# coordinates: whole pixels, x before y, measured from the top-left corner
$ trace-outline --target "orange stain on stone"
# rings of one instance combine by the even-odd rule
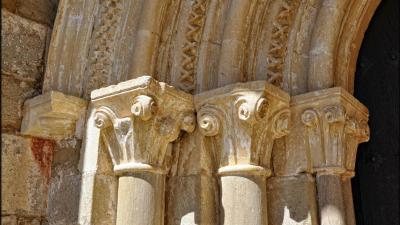
[[[46,178],[48,180],[49,180],[51,173],[51,167],[53,156],[54,147],[55,143],[53,141],[39,138],[32,138],[31,145],[31,149],[34,157],[39,166],[42,173]]]

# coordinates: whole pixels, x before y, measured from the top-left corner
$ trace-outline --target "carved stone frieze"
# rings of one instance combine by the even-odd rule
[[[195,74],[198,54],[202,32],[204,24],[206,17],[206,12],[208,1],[206,0],[197,0],[193,2],[192,7],[190,12],[188,21],[187,30],[185,33],[185,40],[182,51],[183,54],[181,66],[181,74],[179,78],[179,87],[183,90],[189,92],[194,90],[196,82]]]
[[[104,143],[108,150],[114,165],[114,171],[118,173],[126,172],[145,171],[150,171],[158,173],[166,173],[166,170],[169,165],[167,161],[172,149],[169,143],[178,138],[181,130],[192,132],[195,127],[194,109],[192,96],[183,92],[176,90],[172,87],[164,83],[159,82],[148,76],[144,76],[139,78],[120,83],[109,87],[94,90],[91,95],[93,107],[96,109],[95,115],[95,125],[101,129],[101,136]]]
[[[309,93],[293,97],[291,105],[291,111],[295,118],[302,120],[299,124],[302,128],[296,131],[303,133],[306,147],[312,166],[313,172],[323,172],[325,171],[339,173],[354,173],[354,168],[357,148],[359,143],[368,141],[369,137],[368,116],[368,109],[342,88],[337,87]]]
[[[58,140],[75,135],[80,138],[80,132],[76,130],[78,124],[83,125],[87,105],[87,101],[77,97],[64,95],[63,93],[55,91],[51,91],[47,93],[33,98],[26,101],[23,109],[24,115],[21,126],[21,134],[53,140]]]
[[[197,117],[199,128],[202,133],[213,147],[215,157],[220,174],[225,174],[250,171],[269,174],[271,152],[274,140],[287,134],[289,130],[289,96],[278,88],[271,85],[263,81],[254,81],[256,82],[240,83],[227,86],[199,94],[194,97],[197,111]]]
[[[266,77],[269,82],[277,86],[282,87],[283,85],[283,73],[289,34],[293,21],[295,18],[295,14],[299,4],[298,0],[293,1],[283,0],[277,8],[276,15],[273,19],[272,25],[272,29],[270,35],[269,46],[267,54],[267,62]]]
[[[118,26],[120,22],[121,18],[123,4],[121,0],[103,0],[99,2],[99,8],[97,24],[95,24],[93,34],[93,44],[91,47],[91,52],[89,74],[87,86],[87,91],[106,86],[109,84],[111,80],[114,55]]]

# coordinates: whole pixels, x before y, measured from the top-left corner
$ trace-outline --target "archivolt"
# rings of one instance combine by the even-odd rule
[[[380,0],[211,0],[137,0],[101,0],[85,8],[77,4],[74,13],[61,4],[54,27],[58,30],[69,30],[67,34],[54,31],[49,51],[49,57],[44,84],[44,91],[54,89],[88,98],[91,90],[148,74],[191,93],[197,93],[235,82],[255,80],[267,80],[294,95],[317,89],[340,86],[352,92],[356,60],[365,30]],[[77,24],[73,17],[81,9],[82,23]],[[88,38],[77,47],[76,39],[82,36]],[[64,57],[64,49],[68,49],[67,54],[81,57]],[[91,60],[81,60],[85,53]],[[65,73],[74,78],[65,80]],[[86,0],[79,4],[85,5],[92,0]]]

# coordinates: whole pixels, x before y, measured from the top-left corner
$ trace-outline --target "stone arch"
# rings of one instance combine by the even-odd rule
[[[66,0],[61,2],[51,43],[44,82],[44,92],[55,90],[88,99],[92,90],[107,86],[144,75],[149,75],[184,91],[196,94],[233,83],[260,80],[266,80],[294,96],[316,90],[340,86],[352,93],[355,63],[364,32],[373,13],[380,1],[376,0],[353,1],[349,0],[313,0],[309,1],[291,0],[266,0],[254,1],[232,0],[209,0],[187,1],[183,0],[151,1],[112,0],[94,1],[88,0],[76,2]],[[199,157],[209,157],[194,152],[197,141],[192,135],[180,138],[181,144],[175,146],[181,165],[174,165],[183,178],[177,184],[187,177],[199,175],[203,167],[210,166],[209,162],[203,165]],[[200,181],[187,181],[190,187],[198,185],[210,193],[202,195],[200,201],[211,202],[219,195],[209,186],[217,186],[215,178],[201,177]],[[299,165],[297,155],[293,154],[284,163],[294,163],[283,168],[282,177],[302,172],[311,173],[307,156],[302,157],[307,166]],[[182,209],[185,215],[193,209],[201,212],[197,206],[192,205]],[[307,185],[313,182],[311,175],[305,178]],[[214,208],[199,215],[213,214]],[[175,204],[170,203],[169,210],[174,211]],[[183,214],[177,210],[176,215]]]

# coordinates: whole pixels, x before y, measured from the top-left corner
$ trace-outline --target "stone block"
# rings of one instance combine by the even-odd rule
[[[173,176],[168,179],[166,190],[166,214],[168,215],[166,224],[177,225],[218,224],[219,195],[218,192],[218,182],[216,177],[201,175],[192,175],[190,176]]]
[[[49,201],[47,209],[47,217],[49,225],[76,224],[78,220],[80,192],[81,184],[81,175],[63,175],[59,173],[55,176],[53,175],[49,185],[49,193],[48,197]]]
[[[94,174],[95,173],[86,173],[82,175],[80,188],[79,207],[79,216],[78,220],[79,224],[91,224],[104,225],[115,224],[116,219],[117,203],[118,179],[114,176]],[[76,205],[73,206],[77,207]]]
[[[76,97],[64,95],[63,93],[55,91],[51,91],[31,99],[25,102],[24,107],[24,116],[21,127],[21,133],[27,135],[54,140],[60,140],[74,135],[79,124],[83,124],[87,102],[84,100]]]
[[[189,176],[185,177],[171,177],[168,182],[167,191],[167,202],[166,200],[168,220],[167,224],[176,225],[187,224],[193,225],[197,224],[195,217],[199,217],[199,188],[199,179],[195,176]]]
[[[40,80],[43,74],[44,56],[47,35],[48,33],[48,27],[30,20],[25,19],[9,12],[2,8],[2,33],[1,31],[2,40],[1,44],[2,58],[1,65],[3,74],[11,74],[24,81],[33,81]]]
[[[17,221],[17,225],[41,225],[44,223],[40,222],[43,220],[39,217],[19,217]]]
[[[37,94],[39,90],[35,86],[35,82],[27,82],[22,80],[16,79],[12,76],[2,74],[1,79],[1,101],[2,112],[1,116],[2,126],[2,132],[12,132],[19,131],[21,124],[22,114],[22,107],[25,100]]]
[[[17,217],[14,215],[9,215],[5,216],[1,216],[1,225],[17,225]]]
[[[2,134],[2,153],[1,178],[2,189],[1,194],[2,214],[15,214],[33,217],[37,217],[44,216],[46,205],[48,184],[53,148],[53,142],[40,139],[23,137],[12,135]]]
[[[25,18],[47,25],[52,26],[57,10],[58,0],[2,0],[2,6],[11,12],[19,15]]]
[[[70,138],[57,142],[55,149],[52,166],[52,172],[49,186],[48,203],[47,212],[48,224],[77,224],[78,218],[78,211],[81,183],[81,175],[77,168],[79,160],[79,152],[81,141],[75,138]]]
[[[302,174],[304,175],[285,177],[273,177],[267,180],[268,198],[268,206],[269,224],[305,224],[314,225],[318,224],[317,217],[316,191],[314,178],[310,175]]]
[[[9,215],[5,216],[2,216],[1,219],[1,224],[4,225],[43,225],[42,219],[39,217],[19,217],[15,215]]]

